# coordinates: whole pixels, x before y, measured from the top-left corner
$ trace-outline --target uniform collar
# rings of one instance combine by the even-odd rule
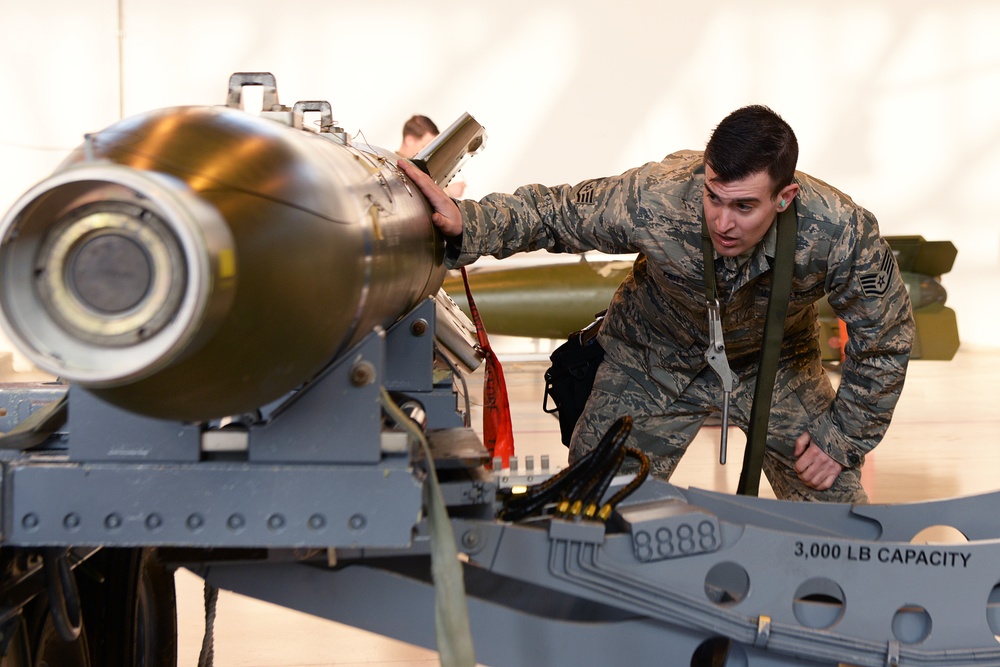
[[[751,280],[771,269],[776,253],[777,231],[777,225],[772,223],[762,239],[747,256],[735,257],[726,257],[716,254],[715,262],[717,267],[720,271],[724,281],[734,280],[733,291],[746,284]]]
[[[758,244],[758,248],[762,249],[766,257],[774,258],[776,254],[777,230],[776,217],[765,234],[761,242]],[[753,253],[756,254],[756,249]]]

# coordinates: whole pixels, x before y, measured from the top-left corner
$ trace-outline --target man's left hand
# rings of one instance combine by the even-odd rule
[[[796,439],[794,453],[796,460],[794,468],[801,481],[807,486],[818,491],[824,491],[831,487],[843,469],[843,467],[824,452],[813,442],[809,433],[805,432]]]

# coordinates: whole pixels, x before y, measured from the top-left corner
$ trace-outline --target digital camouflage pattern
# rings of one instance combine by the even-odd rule
[[[701,235],[704,170],[701,151],[682,151],[616,176],[554,187],[527,185],[510,194],[492,194],[479,201],[459,201],[465,224],[459,246],[450,242],[446,261],[450,267],[465,266],[484,254],[502,258],[521,251],[639,253],[632,270],[614,296],[598,338],[607,353],[590,400],[574,436],[571,457],[592,448],[617,417],[630,413],[636,423],[630,439],[652,455],[655,475],[666,479],[705,418],[721,409],[720,382],[704,361],[708,331]],[[792,286],[768,435],[768,450],[763,469],[778,497],[861,501],[860,470],[865,455],[883,438],[902,387],[914,333],[910,301],[888,244],[881,238],[875,217],[835,188],[797,171],[797,242]],[[714,257],[727,358],[739,382],[731,398],[731,423],[746,430],[769,297],[776,235],[774,225],[748,258]],[[831,490],[819,493],[803,486],[791,468],[794,439],[807,429],[818,446],[846,469]],[[816,302],[824,295],[848,328],[849,340],[836,394],[821,365]]]

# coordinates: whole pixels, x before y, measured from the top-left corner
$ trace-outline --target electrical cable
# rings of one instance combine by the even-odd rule
[[[566,494],[566,498],[570,505],[582,500],[586,495],[589,489],[593,487],[604,471],[610,468],[613,475],[617,468],[614,464],[631,431],[632,425],[632,418],[627,415],[618,419],[606,433],[595,449],[596,453],[594,458],[586,465],[586,470],[569,488]]]
[[[594,460],[614,441],[612,434],[616,429],[612,427],[598,446],[590,450],[579,459],[552,478],[531,487],[523,493],[511,495],[509,489],[501,493],[507,494],[504,510],[500,517],[506,520],[515,521],[540,513],[546,505],[569,498],[569,490],[584,482],[591,474]]]
[[[572,464],[555,475],[544,481],[530,487],[522,493],[512,495],[511,489],[502,489],[499,493],[504,497],[511,508],[517,507],[529,504],[536,500],[547,500],[558,494],[564,494],[564,488],[572,477],[579,476],[584,467],[588,466],[590,462],[597,455],[598,447],[588,451]]]
[[[605,492],[623,460],[623,448],[632,427],[632,418],[626,415],[617,420],[602,438],[599,444],[552,478],[531,487],[525,493],[515,494],[505,490],[500,493],[503,506],[500,513],[500,519],[514,522],[549,513],[565,516],[572,516],[580,513],[585,499],[595,496],[599,499]]]
[[[82,610],[78,588],[72,571],[68,563],[69,550],[62,547],[47,547],[42,549],[43,564],[50,608],[50,617],[60,638],[67,643],[73,642],[80,636],[82,625]]]
[[[615,460],[615,464],[606,470],[595,485],[588,492],[582,502],[582,513],[585,518],[593,518],[600,507],[600,502],[606,493],[624,461],[626,454],[625,449],[620,449]]]
[[[617,505],[639,488],[643,482],[647,479],[650,469],[650,462],[648,457],[645,453],[638,449],[633,447],[626,447],[624,452],[628,455],[639,460],[640,464],[640,470],[633,479],[615,494],[603,505],[598,513],[598,518],[602,520],[607,520]]]

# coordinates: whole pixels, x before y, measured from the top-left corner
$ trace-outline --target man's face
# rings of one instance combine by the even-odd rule
[[[798,189],[796,184],[789,185],[774,196],[774,184],[766,172],[759,172],[741,180],[725,183],[719,181],[713,169],[706,163],[705,168],[706,175],[703,201],[706,224],[715,250],[722,256],[734,257],[748,252],[762,240],[779,211],[784,209],[780,203],[783,197],[787,208]]]

